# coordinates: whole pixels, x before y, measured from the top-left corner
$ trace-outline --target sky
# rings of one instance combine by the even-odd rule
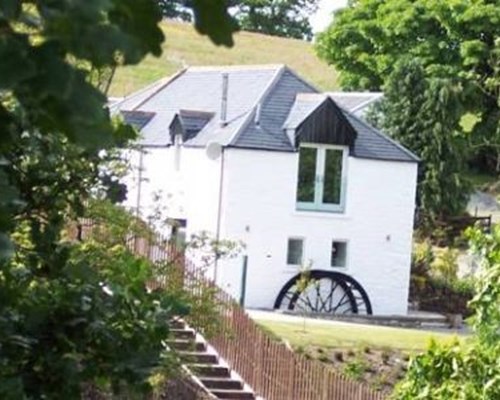
[[[328,26],[332,19],[331,14],[333,10],[340,8],[346,5],[347,0],[320,0],[318,12],[309,19],[311,23],[313,28],[313,32],[320,32],[324,30]]]

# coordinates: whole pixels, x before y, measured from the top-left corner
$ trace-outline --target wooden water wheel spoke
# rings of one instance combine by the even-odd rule
[[[344,293],[343,297],[341,298],[337,304],[333,309],[334,313],[336,311],[343,306],[348,304],[352,301],[351,300],[348,296],[347,293]]]
[[[336,282],[332,280],[331,283],[330,293],[329,294],[325,302],[328,301],[329,303],[329,307],[327,311],[326,306],[324,310],[327,312],[331,312],[333,309],[333,293],[334,293],[337,286],[338,286]]]
[[[280,292],[275,302],[274,308],[278,309],[283,308],[290,310],[298,310],[315,313],[342,314],[354,314],[358,313],[371,314],[372,312],[370,301],[365,291],[359,283],[351,277],[345,274],[330,271],[314,270],[309,272],[309,282],[303,283],[303,277],[297,275],[287,282]]]

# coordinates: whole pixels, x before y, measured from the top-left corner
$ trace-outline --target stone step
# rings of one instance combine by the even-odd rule
[[[197,342],[190,340],[177,339],[175,340],[171,340],[167,341],[168,345],[172,348],[179,351],[194,351],[201,352],[206,351],[206,344],[202,342]]]
[[[215,389],[210,391],[218,398],[221,399],[229,399],[234,400],[238,399],[251,400],[255,400],[255,396],[254,393],[245,391],[233,390]]]
[[[174,338],[179,339],[190,340],[194,340],[196,336],[195,331],[191,329],[170,329],[170,332]]]
[[[218,359],[217,355],[201,352],[195,352],[181,351],[179,352],[181,359],[189,364],[218,364]]]
[[[199,378],[206,388],[211,389],[239,390],[243,390],[243,385],[241,381],[233,379],[224,378],[204,377]]]
[[[185,329],[186,327],[186,323],[184,320],[178,319],[173,319],[169,321],[169,327],[172,329]]]
[[[192,364],[187,367],[197,376],[205,378],[212,378],[216,377],[221,378],[230,378],[230,372],[228,368],[220,365],[202,364]]]

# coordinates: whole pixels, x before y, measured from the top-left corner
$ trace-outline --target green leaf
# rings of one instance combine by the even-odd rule
[[[195,17],[195,27],[199,33],[209,36],[214,43],[220,45],[225,45],[231,47],[234,45],[232,34],[238,30],[237,22],[230,16],[227,10],[227,2],[224,0],[213,0],[209,2],[205,0],[193,0],[193,9]]]
[[[19,0],[0,0],[0,18],[13,19],[18,17],[20,13],[21,9],[21,1]]]
[[[14,248],[13,244],[8,236],[4,233],[0,232],[0,260],[5,259],[11,258],[14,252]]]
[[[36,71],[35,66],[30,57],[30,46],[26,37],[21,35],[0,35],[0,89],[12,89],[20,82],[34,75]]]

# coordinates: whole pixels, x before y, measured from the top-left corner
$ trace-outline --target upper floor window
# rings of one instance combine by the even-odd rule
[[[302,144],[299,149],[299,163],[297,193],[297,208],[301,210],[333,211],[342,212],[344,207],[345,183],[345,161],[347,154],[346,149],[339,146],[317,145]]]

